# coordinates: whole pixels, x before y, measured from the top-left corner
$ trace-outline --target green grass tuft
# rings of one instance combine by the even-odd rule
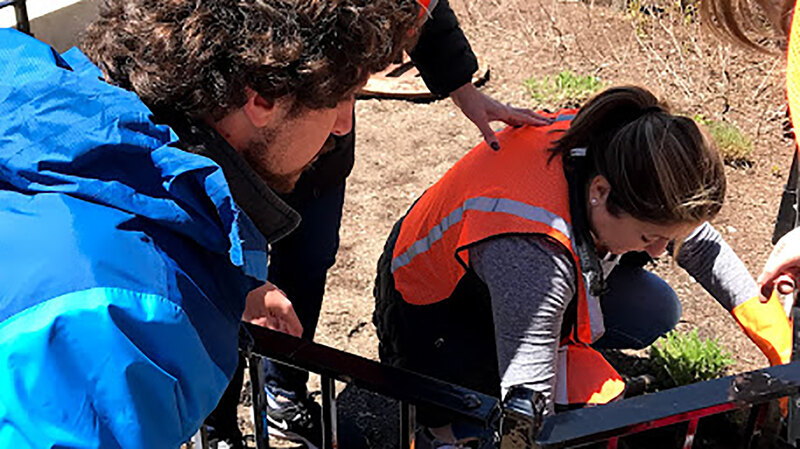
[[[655,372],[658,385],[661,389],[675,387],[712,379],[722,376],[735,361],[729,352],[723,349],[716,340],[710,339],[701,340],[698,336],[697,328],[688,333],[680,333],[674,330],[658,340],[650,349],[650,362]]]
[[[751,140],[733,124],[729,122],[707,119],[701,115],[694,115],[695,121],[705,126],[716,145],[726,164],[736,167],[748,167],[752,165],[752,159],[753,145]]]
[[[543,108],[556,109],[568,107],[578,107],[593,94],[601,89],[606,85],[598,78],[591,75],[577,75],[566,69],[554,76],[548,76],[543,79],[530,78],[524,82],[524,86],[534,101],[534,108]]]

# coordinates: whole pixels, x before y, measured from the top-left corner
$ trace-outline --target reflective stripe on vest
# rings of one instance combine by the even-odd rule
[[[441,239],[446,231],[462,220],[465,211],[469,210],[504,213],[530,220],[544,223],[560,232],[572,240],[572,228],[563,218],[542,208],[517,201],[501,198],[478,197],[467,199],[462,206],[452,212],[435,225],[425,237],[417,241],[405,252],[396,257],[392,261],[391,269],[392,273],[411,262],[414,257],[427,251],[433,244]]]
[[[551,143],[568,127],[575,111],[565,111],[554,116],[555,123],[545,127],[508,128],[498,134],[502,148],[500,152],[491,151],[483,141],[459,161],[435,184],[422,195],[405,217],[396,241],[391,265],[396,287],[406,302],[418,305],[432,304],[450,297],[469,264],[468,246],[497,235],[512,234],[541,234],[549,237],[569,251],[580,274],[580,263],[574,249],[567,186],[560,158],[549,160]],[[577,300],[578,318],[576,339],[590,344],[603,334],[602,314],[598,299],[590,295],[583,275],[577,275]]]

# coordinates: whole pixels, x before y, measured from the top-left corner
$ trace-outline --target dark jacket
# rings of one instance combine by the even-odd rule
[[[470,81],[477,68],[477,60],[447,0],[439,0],[431,16],[423,25],[417,45],[409,54],[431,92],[442,97],[447,96],[454,90]],[[301,176],[293,194],[289,198],[290,205],[293,198],[301,198],[311,194],[318,196],[321,191],[341,184],[351,172],[354,164],[355,142],[355,125],[354,130],[348,135],[336,138],[336,145],[334,150],[321,156],[315,164]]]

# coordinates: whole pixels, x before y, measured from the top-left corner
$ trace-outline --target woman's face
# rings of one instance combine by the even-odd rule
[[[684,238],[699,224],[693,223],[683,223],[675,225],[662,225],[639,220],[628,214],[623,213],[618,216],[612,215],[607,208],[607,202],[610,186],[607,180],[602,176],[596,176],[590,184],[588,200],[588,216],[596,247],[600,254],[607,252],[620,255],[632,251],[645,251],[652,257],[657,257],[663,255],[669,242],[675,240]]]

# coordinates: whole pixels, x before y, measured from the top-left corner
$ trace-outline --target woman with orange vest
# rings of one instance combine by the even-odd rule
[[[517,384],[543,393],[552,412],[555,404],[566,406],[604,403],[619,397],[626,388],[621,376],[594,349],[598,348],[645,347],[675,326],[682,310],[673,290],[634,259],[656,257],[669,250],[676,254],[676,260],[732,314],[774,364],[788,358],[787,321],[778,303],[759,303],[757,286],[740,260],[707,222],[720,211],[726,189],[721,159],[691,119],[673,115],[649,91],[636,87],[619,87],[604,91],[580,109],[556,112],[551,126],[510,128],[498,134],[503,149],[495,153],[480,143],[420,197],[393,229],[377,268],[375,323],[380,341],[381,361],[499,396]],[[433,410],[418,410],[418,419],[439,441],[458,439],[448,417]]]

